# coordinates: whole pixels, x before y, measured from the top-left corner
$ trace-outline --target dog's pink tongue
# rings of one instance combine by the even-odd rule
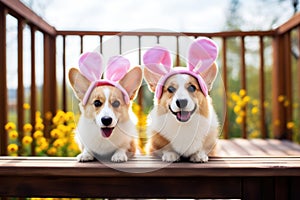
[[[177,116],[176,114],[178,120],[183,121],[181,122],[185,122],[188,121],[191,115],[191,112],[183,111],[179,112],[177,112]]]
[[[110,137],[111,133],[112,135],[113,128],[101,128],[101,132],[103,136],[103,137],[107,138]]]

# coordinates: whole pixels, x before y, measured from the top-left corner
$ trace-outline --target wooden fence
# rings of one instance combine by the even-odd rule
[[[300,82],[295,81],[300,78],[300,70],[295,70],[297,74],[292,70],[292,45],[296,44],[296,49],[300,50],[300,14],[297,14],[287,22],[276,29],[268,31],[250,31],[246,32],[240,31],[209,33],[198,33],[148,32],[141,31],[137,32],[114,32],[57,30],[46,22],[17,0],[0,0],[0,94],[1,98],[0,105],[2,112],[0,116],[0,155],[6,155],[8,150],[6,150],[8,138],[4,127],[8,120],[8,103],[7,70],[9,66],[7,66],[7,50],[7,16],[13,16],[17,21],[17,57],[18,75],[17,100],[16,104],[17,110],[17,128],[21,138],[24,122],[24,112],[23,108],[24,100],[24,73],[23,69],[24,51],[24,25],[28,26],[30,30],[31,52],[30,56],[31,66],[31,70],[30,102],[31,108],[30,123],[35,124],[35,113],[37,110],[37,98],[36,71],[38,66],[36,66],[36,32],[42,34],[43,38],[43,72],[42,113],[50,112],[55,113],[58,109],[67,110],[68,97],[67,92],[68,88],[66,75],[67,65],[66,61],[67,57],[67,38],[75,36],[79,37],[80,42],[79,53],[82,53],[84,49],[84,37],[89,36],[97,37],[98,42],[95,46],[100,46],[100,52],[105,53],[102,47],[104,38],[108,36],[116,36],[119,42],[116,48],[118,53],[122,54],[123,44],[127,37],[134,37],[137,42],[138,60],[138,64],[142,64],[142,45],[145,39],[150,37],[155,38],[156,42],[160,43],[161,38],[170,38],[174,43],[176,55],[176,64],[180,63],[180,41],[182,37],[187,37],[196,38],[202,36],[210,37],[219,42],[221,53],[218,60],[224,84],[225,91],[229,90],[228,75],[228,66],[230,57],[228,45],[230,40],[235,40],[238,45],[238,54],[239,64],[238,68],[240,84],[240,89],[248,90],[249,86],[247,80],[247,66],[246,57],[248,49],[246,44],[248,39],[254,38],[258,40],[258,57],[257,62],[258,77],[257,91],[259,91],[259,96],[260,114],[258,119],[260,123],[259,128],[262,138],[269,138],[266,128],[266,109],[265,111],[266,92],[265,61],[270,57],[265,55],[266,49],[271,49],[272,65],[272,77],[270,82],[272,98],[272,131],[275,138],[282,139],[292,139],[292,131],[285,126],[288,122],[293,121],[293,99],[300,99]],[[57,78],[57,56],[62,57],[62,84],[58,85]],[[228,114],[226,114],[223,130],[223,138],[230,138]],[[247,138],[247,115],[245,114],[241,123],[242,128],[241,137]],[[59,38],[62,38],[62,49],[60,56],[57,45]],[[282,95],[289,103],[284,104],[277,99]],[[296,69],[300,68],[299,54],[296,64]],[[58,96],[62,96],[62,103],[58,104]],[[142,103],[142,94],[140,93],[139,102]],[[295,87],[297,91],[294,95]],[[230,95],[225,95],[227,99]],[[61,95],[57,94],[61,91]]]

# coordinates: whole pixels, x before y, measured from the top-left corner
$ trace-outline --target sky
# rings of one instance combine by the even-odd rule
[[[179,32],[215,32],[224,30],[230,6],[231,0],[21,0],[53,26],[60,30],[63,29],[80,30],[119,31],[130,31],[130,30],[155,28],[162,29],[171,30]],[[240,0],[239,14],[245,23],[241,24],[243,30],[256,29],[269,29],[274,16],[281,16],[276,21],[275,26],[277,26],[285,21],[292,16],[293,12],[291,4],[292,0],[252,0],[250,1]]]
[[[81,30],[104,31],[118,31],[155,30],[182,32],[216,32],[226,30],[226,22],[230,6],[230,0],[20,0],[30,7],[39,15],[58,30]],[[265,29],[267,30],[271,28],[270,24],[276,27],[281,24],[292,16],[291,0],[264,0],[266,1],[257,0],[245,1],[241,0],[241,5],[237,13],[241,16],[243,23],[239,25],[242,30]],[[8,17],[8,53],[8,58],[16,58],[16,51],[17,45],[15,42],[17,37],[16,20]],[[17,59],[8,59],[8,88],[17,88]],[[30,74],[28,69],[30,65],[30,40],[25,39],[24,49],[24,78],[25,86],[29,86],[30,82]],[[78,51],[78,41],[70,43],[75,46],[70,47],[71,51],[67,52],[67,67],[76,65],[79,54]],[[24,38],[30,38],[30,31],[24,30]],[[276,15],[280,16],[274,25],[272,15]],[[37,34],[37,44],[42,44],[42,38]],[[37,54],[42,53],[42,46],[37,46]],[[37,76],[37,83],[42,84],[41,76]],[[43,65],[42,59],[39,59],[36,65]],[[86,42],[93,45],[95,42]],[[38,59],[43,55],[37,55]],[[41,75],[44,71],[38,71]],[[92,46],[91,50],[97,47]]]
[[[41,15],[52,25],[58,29],[93,30],[131,31],[130,30],[154,28],[165,29],[177,31],[194,31],[209,32],[222,30],[225,19],[224,14],[228,6],[228,0],[215,0],[211,1],[201,0],[153,0],[149,1],[141,0],[81,0],[39,0],[40,4],[35,0],[23,0],[32,3],[32,5],[38,9],[46,5],[43,11],[40,11]]]

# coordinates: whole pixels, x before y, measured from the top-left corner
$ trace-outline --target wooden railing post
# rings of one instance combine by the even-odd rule
[[[281,35],[275,35],[273,38],[273,59],[272,82],[272,96],[272,108],[273,124],[272,122],[273,130],[273,134],[275,138],[280,139],[285,139],[287,130],[286,125],[286,114],[283,101],[286,95],[285,86],[286,82],[286,78],[285,74],[286,72],[284,69],[285,61],[284,63],[285,54],[283,46],[284,48],[284,37]]]
[[[43,113],[45,114],[49,112],[53,114],[57,113],[56,112],[57,106],[57,97],[56,86],[57,82],[56,75],[56,38],[47,34],[44,34],[44,81],[43,102]],[[48,134],[46,129],[46,136]]]
[[[241,63],[241,89],[247,91],[247,87],[246,72],[246,64],[245,55],[246,51],[245,42],[245,38],[243,35],[241,38],[241,51],[240,55]],[[242,124],[242,136],[243,138],[247,138],[248,137],[247,126],[247,109],[246,105],[243,109],[244,112]]]
[[[6,13],[7,11],[0,4],[0,22],[1,26],[0,31],[0,72],[1,76],[0,81],[0,95],[1,99],[0,104],[1,111],[0,118],[0,155],[7,155],[7,145],[8,141],[7,140],[7,134],[5,129],[5,125],[7,122],[7,111],[8,113],[7,104],[7,90],[6,69]]]
[[[19,133],[19,140],[21,141],[24,135],[23,131],[24,121],[24,111],[23,107],[24,101],[24,82],[23,73],[24,75],[23,68],[23,32],[24,24],[23,20],[19,19],[18,22],[18,52],[18,80],[17,99],[17,129]],[[20,146],[19,149],[23,147],[21,146]]]
[[[227,39],[228,38],[224,37],[222,39],[222,75],[224,85],[225,95],[226,100],[225,103],[224,108],[225,106],[225,116],[223,130],[223,137],[224,139],[228,139],[229,137],[229,130],[228,111],[226,110],[227,106],[227,103],[229,99],[228,96],[229,94],[227,90],[228,89],[227,72]]]

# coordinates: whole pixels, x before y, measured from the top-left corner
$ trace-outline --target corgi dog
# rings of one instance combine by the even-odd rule
[[[147,131],[149,138],[148,148],[151,153],[160,155],[163,161],[170,162],[178,161],[182,158],[188,159],[192,162],[208,162],[208,155],[214,147],[217,141],[219,132],[219,124],[217,115],[212,105],[212,100],[209,95],[218,72],[217,66],[215,62],[218,52],[216,44],[210,39],[204,37],[193,41],[189,49],[188,56],[187,67],[176,67],[172,68],[172,63],[171,56],[168,50],[159,46],[154,47],[146,51],[143,57],[144,66],[144,77],[151,91],[155,93],[154,107],[149,114],[149,124]]]
[[[80,56],[79,63],[79,70],[73,67],[69,71],[69,80],[75,95],[80,101],[79,105],[81,113],[75,136],[82,152],[77,156],[77,160],[81,162],[93,160],[94,158],[109,159],[113,162],[124,162],[135,153],[135,144],[134,139],[137,135],[137,131],[130,117],[131,101],[134,99],[142,81],[142,71],[140,67],[135,67],[129,70],[130,64],[128,60],[120,56],[117,56],[110,59],[106,68],[103,80],[102,75],[104,68],[102,62],[102,56],[96,52],[88,52]]]

